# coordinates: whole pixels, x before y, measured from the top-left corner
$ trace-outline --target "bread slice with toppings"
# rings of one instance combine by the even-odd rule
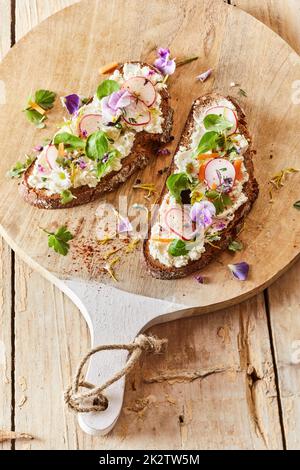
[[[248,130],[244,112],[235,99],[229,96],[225,98],[218,94],[212,93],[198,98],[193,104],[173,160],[166,186],[158,200],[159,207],[154,215],[148,237],[144,242],[143,250],[147,268],[152,277],[166,280],[184,277],[202,269],[221,253],[239,233],[246,217],[258,196],[258,185],[254,175],[252,142]]]
[[[169,94],[159,71],[148,64],[136,62],[130,62],[119,66],[109,78],[116,84],[117,92],[126,93],[122,100],[126,106],[117,108],[109,103],[110,94],[101,98],[96,94],[90,102],[83,105],[59,131],[50,145],[44,147],[35,160],[25,172],[20,185],[20,192],[26,202],[39,208],[50,209],[68,208],[87,203],[96,199],[106,192],[112,191],[127,180],[134,172],[145,167],[160,145],[170,141],[173,121],[173,111],[170,105]],[[67,134],[80,139],[85,143],[97,131],[102,131],[105,135],[105,144],[109,147],[102,160],[95,159],[92,150],[89,157],[84,147],[78,149],[67,144],[58,143],[60,134]],[[116,116],[109,116],[115,112]]]

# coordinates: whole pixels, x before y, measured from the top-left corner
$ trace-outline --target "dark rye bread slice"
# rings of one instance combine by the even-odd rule
[[[167,143],[171,140],[171,134],[173,122],[173,111],[170,105],[169,92],[164,88],[160,92],[162,98],[161,103],[161,108],[164,121],[162,133],[151,134],[145,131],[137,132],[131,153],[122,160],[122,168],[117,172],[111,172],[99,181],[96,187],[92,188],[86,185],[76,188],[71,189],[72,193],[75,197],[72,201],[62,206],[60,194],[48,195],[46,190],[33,188],[28,184],[28,179],[34,168],[34,163],[27,169],[22,178],[19,188],[20,193],[26,202],[36,207],[44,209],[61,209],[69,208],[84,204],[93,201],[98,198],[106,192],[110,192],[114,190],[128,179],[133,174],[147,165],[150,159],[156,152],[159,145]],[[147,66],[159,73],[158,70],[146,63],[139,63],[143,66]],[[123,65],[118,69],[122,72]]]
[[[221,240],[214,242],[215,247],[208,244],[205,245],[205,251],[201,256],[199,260],[189,262],[186,266],[178,268],[165,266],[155,259],[150,255],[149,246],[150,228],[148,236],[143,245],[143,252],[146,263],[147,269],[152,276],[156,278],[168,280],[182,278],[200,270],[210,263],[213,259],[219,255],[221,251],[226,249],[232,239],[236,237],[244,223],[245,218],[250,211],[254,202],[257,199],[259,191],[258,184],[254,176],[253,158],[254,152],[252,148],[252,143],[250,135],[248,131],[244,112],[235,99],[229,96],[226,99],[230,100],[236,108],[239,122],[239,130],[247,139],[249,143],[249,147],[244,155],[244,163],[249,175],[249,179],[242,188],[248,199],[236,212],[233,220],[221,234]],[[201,108],[207,108],[217,100],[224,98],[216,93],[212,93],[198,98],[193,104],[175,154],[177,153],[180,145],[187,146],[189,145],[191,135],[194,129],[194,124],[193,113]],[[167,190],[165,187],[158,201],[159,206]],[[173,173],[175,165],[173,160],[170,170],[169,175]],[[157,213],[153,215],[155,220]]]

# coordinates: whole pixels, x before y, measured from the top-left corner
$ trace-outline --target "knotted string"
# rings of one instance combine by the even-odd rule
[[[79,365],[71,385],[66,391],[64,395],[65,402],[72,411],[80,413],[93,411],[97,412],[105,410],[108,406],[108,400],[102,392],[125,375],[129,374],[144,352],[157,354],[163,351],[167,343],[166,339],[159,339],[152,336],[147,336],[142,334],[135,338],[134,342],[129,344],[115,344],[98,346],[90,350],[82,359]],[[101,351],[107,350],[126,350],[131,353],[125,366],[102,385],[96,386],[87,382],[82,382],[80,379],[83,368],[91,356]],[[80,392],[79,389],[82,387],[89,390]]]

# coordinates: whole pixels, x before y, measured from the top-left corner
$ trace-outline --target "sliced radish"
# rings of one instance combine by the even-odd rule
[[[220,116],[222,116],[231,123],[233,124],[233,126],[231,130],[227,131],[227,135],[231,135],[236,133],[238,126],[238,119],[236,114],[231,108],[223,106],[216,106],[208,109],[205,114],[206,116],[210,114],[214,114]]]
[[[51,170],[56,169],[59,167],[59,166],[56,161],[56,160],[58,156],[58,152],[57,148],[53,145],[49,145],[46,151],[45,156],[46,161]]]
[[[168,210],[165,216],[165,223],[169,230],[184,241],[189,241],[193,239],[196,235],[193,223],[190,216],[189,211],[183,207],[177,206],[179,207],[174,207]]]
[[[142,126],[147,124],[150,122],[151,116],[149,111],[146,105],[141,101],[133,98],[131,104],[125,108],[124,109],[124,113],[123,117],[126,123],[132,126]]]
[[[211,189],[215,189],[225,184],[227,186],[232,187],[234,183],[236,174],[234,166],[227,160],[222,158],[217,158],[219,159],[214,159],[208,162],[205,168],[205,180],[207,184]]]
[[[138,77],[133,77],[124,82],[123,86],[121,87],[126,89],[133,95],[143,102],[146,106],[150,107],[155,101],[156,97],[156,91],[154,86],[148,78],[140,76],[136,76]]]
[[[83,116],[79,124],[79,132],[81,137],[86,137],[92,134],[98,130],[99,130],[100,126],[102,122],[102,116],[98,114],[88,114]]]

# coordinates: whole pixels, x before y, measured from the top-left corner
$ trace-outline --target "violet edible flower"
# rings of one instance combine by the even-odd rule
[[[246,281],[249,271],[249,264],[245,262],[239,262],[241,263],[232,264],[228,265],[228,267],[232,273],[235,278],[241,281]]]
[[[133,231],[133,228],[130,222],[127,218],[120,217],[118,228],[118,233],[130,232]]]
[[[105,97],[101,100],[102,108],[102,115],[107,122],[110,122],[118,118],[122,114],[121,110],[129,106],[132,102],[132,95],[126,90],[121,90],[114,92],[110,95]]]
[[[105,153],[102,158],[101,161],[101,162],[105,164],[105,162],[106,164],[109,158],[109,153]]]
[[[215,217],[216,213],[216,209],[213,203],[212,203],[208,201],[195,202],[191,209],[190,214],[191,220],[197,224],[197,226],[201,226],[201,227],[205,228],[209,227],[212,223],[213,221],[213,217]]]
[[[37,152],[41,152],[43,150],[43,146],[39,145],[38,145],[34,147],[33,150],[33,151]]]
[[[204,277],[201,275],[197,275],[194,277],[196,281],[200,284],[204,284]]]
[[[78,160],[80,169],[83,170],[87,167],[87,163],[82,159],[80,159]]]
[[[80,96],[76,94],[71,94],[62,98],[63,105],[65,106],[69,113],[69,114],[73,115],[74,113],[78,111],[82,104]]]
[[[172,75],[175,71],[176,67],[176,63],[174,59],[170,59],[170,50],[167,48],[159,48],[157,52],[157,54],[158,58],[155,60],[154,65],[163,75]]]
[[[160,156],[167,156],[171,154],[170,150],[166,148],[164,149],[160,149],[157,151],[157,155]]]
[[[38,172],[41,173],[45,173],[45,167],[40,164],[38,164]]]
[[[196,77],[196,79],[202,82],[202,83],[206,81],[210,76],[211,75],[213,70],[211,69],[209,69],[205,72],[204,72]]]

